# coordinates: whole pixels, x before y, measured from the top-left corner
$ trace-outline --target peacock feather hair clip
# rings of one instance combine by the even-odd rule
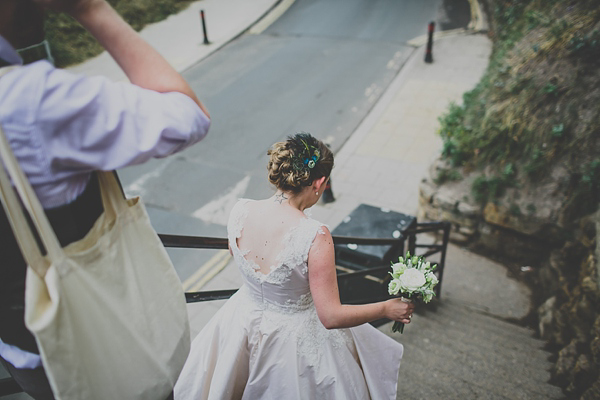
[[[302,171],[309,171],[315,167],[320,158],[320,150],[315,146],[309,144],[311,137],[309,134],[303,132],[296,135],[293,139],[301,143],[298,143],[300,148],[297,152],[292,161],[292,165],[295,170]]]

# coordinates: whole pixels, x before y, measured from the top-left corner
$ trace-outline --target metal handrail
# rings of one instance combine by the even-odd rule
[[[22,393],[23,391],[22,389],[12,377],[6,377],[8,378],[4,378],[0,379],[0,396],[5,396],[13,394]]]
[[[417,234],[435,232],[443,229],[443,235],[442,244],[421,245],[417,244],[413,244],[410,250],[414,253],[417,248],[428,248],[429,250],[419,255],[427,257],[437,253],[441,253],[441,258],[438,264],[439,283],[436,290],[438,297],[441,292],[441,284],[445,261],[447,244],[449,239],[450,223],[445,221],[418,223],[416,227],[402,232],[399,238],[375,238],[340,236],[333,236],[333,241],[335,245],[344,244],[371,245],[394,245],[404,241],[408,238],[414,238]],[[224,238],[178,235],[164,234],[158,234],[165,247],[178,248],[213,249],[228,249],[228,240]],[[238,289],[233,289],[229,290],[186,292],[186,301],[189,303],[229,299]],[[345,276],[352,275],[358,277],[364,275],[368,275],[369,271],[373,272],[373,268],[367,270],[342,273],[338,276]]]

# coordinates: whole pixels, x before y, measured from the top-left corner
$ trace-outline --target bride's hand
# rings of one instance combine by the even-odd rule
[[[386,315],[389,319],[400,322],[406,324],[411,323],[411,318],[415,307],[413,302],[408,303],[403,301],[399,298],[396,298],[385,301],[386,311]]]

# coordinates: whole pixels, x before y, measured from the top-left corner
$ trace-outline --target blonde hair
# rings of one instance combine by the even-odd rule
[[[323,143],[307,133],[300,133],[289,137],[286,141],[273,144],[266,154],[270,156],[267,168],[269,181],[278,189],[288,192],[298,193],[305,187],[310,186],[314,180],[324,176],[329,178],[334,163],[333,154],[329,148]],[[297,166],[302,157],[306,155],[306,148],[316,149],[319,154],[318,159],[314,164],[314,168],[298,168]]]

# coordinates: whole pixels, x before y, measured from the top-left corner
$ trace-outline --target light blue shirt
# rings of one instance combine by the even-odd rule
[[[211,122],[192,99],[178,92],[160,93],[127,83],[115,83],[103,77],[88,77],[76,75],[54,67],[45,60],[14,69],[0,78],[0,122],[14,153],[36,192],[44,208],[52,208],[72,202],[84,191],[92,171],[101,170],[109,171],[144,162],[152,158],[164,157],[182,150],[200,140],[206,135]],[[0,340],[0,355],[18,368],[34,368],[42,364],[38,356],[6,344]],[[0,58],[12,64],[22,64],[21,58],[6,40],[0,35]]]

